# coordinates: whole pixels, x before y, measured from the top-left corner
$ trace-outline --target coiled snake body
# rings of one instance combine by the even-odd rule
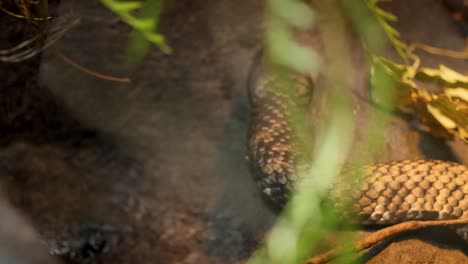
[[[359,170],[367,177],[363,178],[350,176],[346,182],[342,176],[338,178],[329,191],[329,195],[335,206],[340,207],[340,196],[352,196],[351,213],[359,217],[362,224],[377,225],[387,225],[412,220],[439,220],[468,218],[468,170],[467,166],[451,162],[434,160],[403,160],[365,166]],[[310,129],[308,124],[299,128],[294,124],[299,116],[308,114],[311,91],[306,78],[296,75],[274,78],[261,65],[254,68],[249,85],[249,93],[251,105],[251,119],[248,146],[250,164],[256,181],[265,197],[275,205],[281,207],[285,204],[297,181],[297,169],[310,161],[305,153],[308,148],[301,145],[308,144],[302,139],[298,130]],[[468,242],[468,232],[465,226],[455,228],[459,234]],[[343,174],[355,173],[357,170],[345,170]]]

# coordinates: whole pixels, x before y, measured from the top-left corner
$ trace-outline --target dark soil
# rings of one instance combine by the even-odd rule
[[[246,95],[246,85],[249,68],[262,43],[263,11],[262,1],[217,1],[185,0],[173,1],[163,17],[161,28],[173,50],[171,56],[154,49],[137,68],[123,63],[130,29],[97,1],[76,0],[51,3],[53,14],[81,16],[81,23],[56,43],[61,50],[79,64],[110,75],[130,77],[132,82],[128,84],[105,81],[85,74],[67,65],[51,50],[45,51],[41,56],[21,63],[0,65],[1,86],[0,91],[0,178],[6,203],[1,207],[0,230],[17,230],[17,235],[0,231],[0,249],[9,251],[12,257],[4,263],[49,263],[43,241],[62,262],[77,263],[239,263],[248,258],[276,217],[263,202],[250,176],[245,159],[245,146],[249,111]],[[422,231],[399,237],[374,249],[365,256],[372,263],[468,263],[467,246],[449,231],[437,229]],[[395,1],[387,7],[401,18],[398,27],[406,41],[421,41],[435,46],[459,50],[463,49],[464,41],[449,16],[435,1]],[[468,149],[461,141],[445,142],[415,129],[414,122],[395,117],[386,134],[386,144],[381,159],[431,158],[453,160],[468,164]],[[30,26],[2,13],[0,19],[2,48],[10,47],[31,34]],[[362,98],[366,97],[366,76],[361,53],[356,51],[354,56],[356,97],[355,114],[360,118],[369,106]],[[445,63],[461,71],[468,71],[467,62],[424,56],[430,65]],[[357,147],[355,155],[367,151]],[[3,224],[4,219],[12,219],[9,225]],[[359,47],[357,40],[349,47]],[[27,220],[16,220],[19,214]]]

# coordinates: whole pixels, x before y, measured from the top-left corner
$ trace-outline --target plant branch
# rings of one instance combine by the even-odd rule
[[[429,221],[413,221],[405,222],[385,228],[375,232],[363,239],[357,242],[351,250],[357,252],[368,249],[380,243],[385,240],[390,238],[398,234],[423,228],[435,226],[447,226],[468,224],[468,219],[456,219],[454,220],[445,220],[441,221],[437,220]],[[345,249],[341,247],[337,247],[339,248],[334,249],[315,257],[310,258],[305,262],[308,264],[321,264],[329,262],[337,258],[347,252],[349,252],[349,249]]]

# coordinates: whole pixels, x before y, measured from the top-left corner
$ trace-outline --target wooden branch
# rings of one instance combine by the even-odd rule
[[[318,256],[310,258],[305,262],[308,264],[321,264],[329,262],[335,259],[344,253],[349,252],[350,250],[358,252],[369,248],[379,243],[396,235],[401,233],[428,227],[437,226],[446,226],[468,224],[468,219],[456,219],[452,220],[416,221],[411,221],[405,222],[392,226],[379,230],[371,234],[365,238],[357,242],[353,248],[348,248],[338,247],[334,249],[324,253]]]

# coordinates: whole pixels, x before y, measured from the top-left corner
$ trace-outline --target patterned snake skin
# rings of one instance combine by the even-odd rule
[[[351,209],[344,210],[359,217],[363,225],[387,225],[412,220],[438,220],[468,218],[468,170],[467,166],[451,162],[432,160],[404,160],[365,166],[360,168],[346,169],[331,187],[329,194],[334,207],[345,209],[344,202],[340,201],[340,197],[351,197]],[[310,125],[307,124],[311,91],[310,83],[305,77],[294,75],[278,76],[274,77],[266,72],[265,67],[257,65],[251,73],[249,92],[252,110],[248,144],[250,164],[256,181],[265,197],[277,207],[283,207],[294,188],[300,170],[307,167],[310,158],[305,154],[310,147],[305,146],[308,140],[303,135],[310,135]],[[465,226],[456,227],[458,234],[468,241],[468,233]]]

